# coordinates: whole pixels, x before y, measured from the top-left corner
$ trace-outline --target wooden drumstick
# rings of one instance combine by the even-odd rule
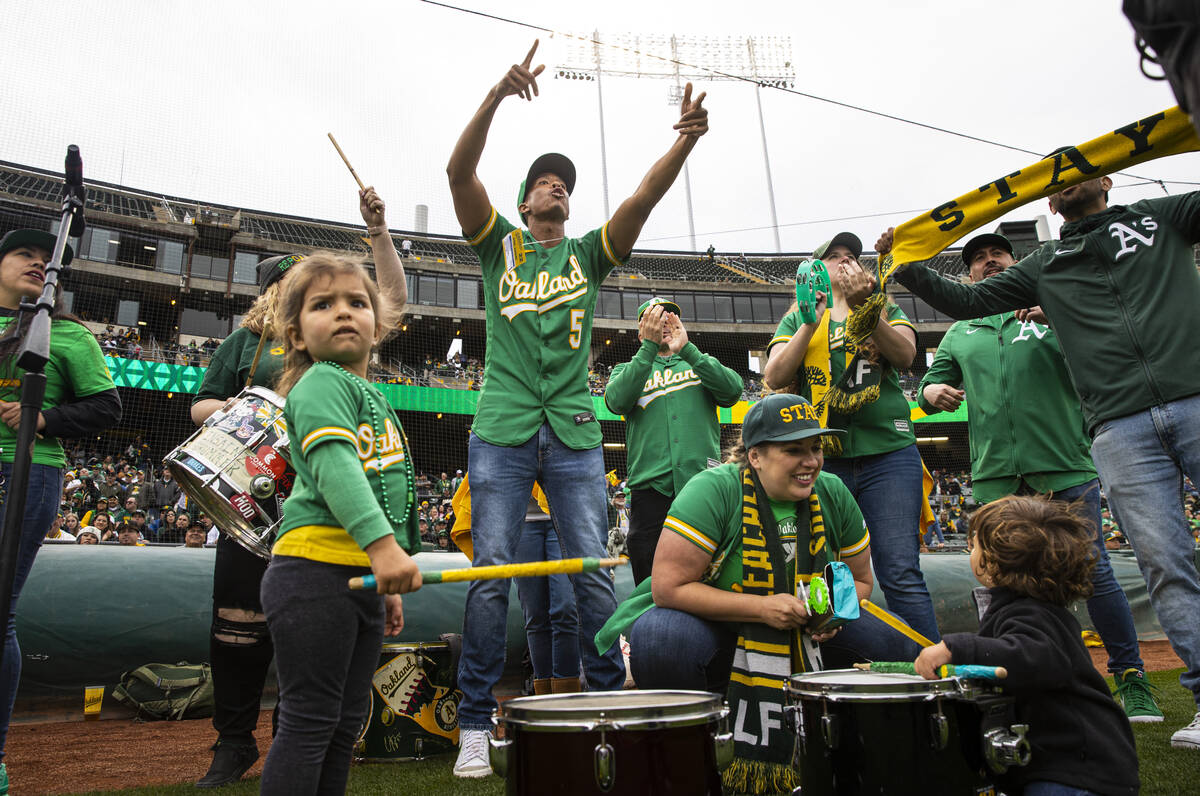
[[[330,131],[327,135],[343,161],[359,186],[360,190],[364,190],[367,188],[359,177],[338,143]]]
[[[421,572],[423,585],[443,583],[516,577],[529,577],[556,574],[572,574],[584,572],[594,572],[602,568],[614,567],[627,563],[629,559],[619,558],[612,559],[575,558],[569,559],[438,570],[425,570]],[[373,574],[349,579],[348,585],[351,590],[372,590],[377,587]]]

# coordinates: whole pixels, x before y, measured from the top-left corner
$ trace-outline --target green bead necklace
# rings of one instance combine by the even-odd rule
[[[410,514],[415,490],[415,478],[410,451],[406,434],[398,419],[396,425],[400,433],[404,458],[404,474],[407,490],[407,498],[404,502],[404,512],[398,520],[391,511],[387,482],[383,468],[383,459],[381,446],[376,445],[376,459],[380,485],[382,507],[385,515],[394,528],[404,528]],[[316,365],[324,364],[333,367],[358,387],[370,412],[373,432],[378,435],[383,425],[379,422],[378,413],[369,391],[370,386],[365,380],[349,372],[340,363],[329,361],[318,361]]]

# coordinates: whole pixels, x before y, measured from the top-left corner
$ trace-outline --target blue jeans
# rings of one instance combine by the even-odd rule
[[[938,521],[936,517],[928,527],[923,540],[928,547],[935,535],[939,543],[945,544],[945,539]]]
[[[545,423],[536,434],[520,446],[494,446],[472,435],[469,441],[469,467],[472,498],[472,536],[475,566],[506,564],[516,561],[528,500],[536,480],[547,495],[563,558],[604,557],[606,537],[606,497],[602,448],[574,450],[564,445]],[[490,717],[497,704],[491,692],[502,672],[505,652],[505,629],[510,585],[507,579],[471,581],[467,592],[458,683],[464,695],[459,710],[459,729],[491,729]],[[592,690],[620,690],[626,675],[618,644],[599,656],[592,639],[617,607],[612,579],[604,572],[570,575],[578,609],[580,649],[586,682]]]
[[[1095,542],[1097,553],[1096,565],[1092,576],[1093,594],[1087,601],[1088,612],[1108,654],[1108,669],[1110,673],[1119,674],[1130,668],[1144,669],[1131,610],[1125,593],[1114,575],[1104,541],[1101,519],[1099,480],[1094,479],[1086,483],[1055,492],[1051,496],[1054,500],[1068,502],[1080,501],[1084,507],[1084,516],[1094,523],[1096,529]]]
[[[630,630],[630,667],[633,678],[640,689],[678,689],[701,690],[724,693],[728,684],[738,632],[738,625],[707,620],[685,612],[667,608],[653,607],[637,619]],[[844,625],[832,639],[821,644],[824,669],[847,668],[856,661],[914,661],[922,649],[918,644],[898,633],[870,614],[863,612],[859,618]]]
[[[0,759],[3,755],[21,673],[21,652],[16,633],[15,618],[19,595],[31,570],[46,533],[55,517],[62,497],[62,469],[47,465],[31,464],[23,522],[20,528],[21,537],[6,633],[2,669],[0,673],[0,734]],[[0,527],[2,529],[7,507],[7,490],[11,483],[13,464],[4,462],[0,467],[4,482],[4,496],[0,506]]]
[[[573,678],[579,676],[579,632],[574,592],[567,576],[561,574],[541,577],[516,578],[516,587],[525,618],[525,629],[534,678]],[[518,562],[562,559],[561,550],[551,520],[526,522],[517,550]]]
[[[1092,454],[1115,518],[1134,550],[1147,587],[1150,601],[1171,645],[1186,667],[1179,681],[1192,692],[1200,706],[1200,577],[1194,559],[1195,544],[1182,509],[1182,477],[1185,473],[1194,481],[1200,480],[1200,396],[1193,396],[1101,423],[1093,439]]]
[[[871,556],[875,574],[891,611],[924,636],[936,642],[940,637],[932,603],[920,566],[920,542],[919,519],[923,500],[922,465],[919,453],[914,444],[893,452],[869,456],[825,459],[824,469],[838,476],[850,490],[863,514],[870,534]]]

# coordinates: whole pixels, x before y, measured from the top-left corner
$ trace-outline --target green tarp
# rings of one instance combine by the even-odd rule
[[[24,661],[20,696],[81,695],[83,685],[114,685],[123,672],[149,662],[207,661],[214,548],[86,546],[48,543],[43,547],[23,591],[17,610],[17,627]],[[974,630],[977,625],[970,595],[975,583],[965,554],[923,554],[921,561],[942,629],[946,632]],[[461,632],[466,583],[432,585],[405,597],[406,622],[400,641],[435,641],[441,633]],[[1140,638],[1159,639],[1164,637],[1150,609],[1142,577],[1131,554],[1119,552],[1111,556],[1118,579],[1129,596]],[[508,671],[518,671],[525,644],[522,614],[512,588],[507,625]],[[421,553],[415,559],[424,570],[467,566],[468,562],[463,554]],[[629,567],[617,568],[616,590],[621,600],[633,589]],[[1085,609],[1075,606],[1082,626],[1092,627]],[[884,605],[877,588],[874,600]]]

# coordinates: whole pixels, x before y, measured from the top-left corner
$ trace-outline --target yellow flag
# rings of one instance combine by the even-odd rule
[[[1031,165],[1003,176],[908,221],[896,228],[891,253],[880,263],[881,283],[904,264],[930,259],[970,232],[1024,204],[1055,194],[1073,185],[1118,171],[1149,160],[1200,149],[1200,141],[1187,114],[1177,106],[1123,126],[1092,140],[1039,160]]]

